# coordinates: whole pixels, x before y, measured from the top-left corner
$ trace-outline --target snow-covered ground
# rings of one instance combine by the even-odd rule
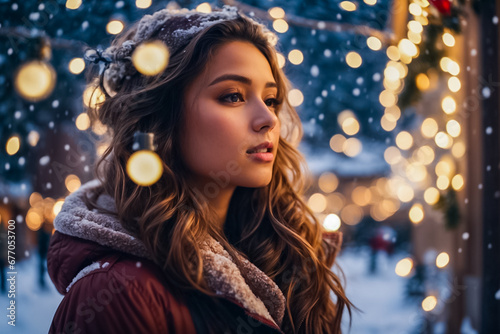
[[[398,276],[393,272],[397,261],[407,256],[406,254],[397,254],[389,258],[382,254],[378,257],[378,272],[374,275],[368,275],[368,264],[369,258],[367,249],[357,252],[347,249],[342,252],[338,261],[346,276],[346,292],[350,300],[364,313],[354,312],[350,332],[348,325],[347,317],[344,318],[344,333],[359,334],[399,334],[422,333],[419,330],[421,310],[419,305],[406,302],[404,296],[404,287],[406,279]],[[47,274],[46,279],[48,287],[44,289],[39,288],[37,282],[37,256],[32,256],[26,260],[17,264],[16,299],[16,327],[8,326],[7,309],[9,300],[5,294],[0,294],[0,309],[2,313],[0,324],[0,333],[5,334],[15,333],[30,334],[47,333],[53,316],[62,297],[55,289]],[[442,333],[438,330],[434,333]]]

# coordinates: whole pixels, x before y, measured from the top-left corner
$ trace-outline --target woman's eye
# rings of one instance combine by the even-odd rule
[[[269,107],[275,108],[280,104],[278,100],[274,98],[270,98],[265,100],[265,104]]]
[[[221,97],[220,100],[222,102],[229,103],[233,103],[244,102],[243,97],[241,93],[230,93],[232,94],[228,94]]]

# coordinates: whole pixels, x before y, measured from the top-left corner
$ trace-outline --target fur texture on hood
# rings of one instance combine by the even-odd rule
[[[105,254],[109,249],[148,259],[152,259],[144,244],[126,231],[115,217],[89,209],[83,200],[84,196],[93,188],[99,185],[99,181],[94,180],[85,184],[78,190],[67,197],[61,211],[54,220],[54,226],[60,233],[89,241],[87,254],[80,252],[69,253],[53,250],[51,261],[58,270],[51,270],[51,277],[59,291],[64,294],[68,292],[75,283],[94,270],[101,268],[105,268],[108,264],[98,260],[101,253]],[[234,262],[228,252],[213,237],[200,242],[200,248],[202,253],[204,276],[210,288],[217,294],[241,305],[250,313],[266,319],[279,327],[283,319],[285,308],[285,298],[278,286],[264,273],[249,261],[240,256],[242,266],[238,267]],[[107,195],[100,195],[97,202],[100,207],[116,213],[116,206],[113,198]],[[99,247],[95,243],[104,247]]]

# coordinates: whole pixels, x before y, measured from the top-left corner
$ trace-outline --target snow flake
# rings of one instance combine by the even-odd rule
[[[82,31],[83,30],[85,30],[89,27],[89,23],[88,21],[84,21],[81,26]]]
[[[332,56],[332,51],[329,49],[325,49],[324,52],[324,56],[328,58]]]
[[[7,51],[8,56],[9,55],[12,55],[13,53],[13,49],[11,48],[10,47]]]
[[[477,54],[477,50],[476,49],[472,49],[470,52],[471,57],[472,56],[476,56]]]
[[[318,115],[318,119],[321,120],[325,119],[324,118],[324,114],[322,113]]]
[[[373,81],[377,82],[381,80],[381,74],[379,73],[374,73],[372,77]]]
[[[59,100],[54,100],[52,103],[52,107],[55,108],[57,108],[59,105]]]
[[[333,83],[330,87],[331,92],[332,91],[335,91],[336,87]]]
[[[40,13],[38,12],[34,12],[29,14],[29,19],[33,21],[37,21],[40,17]]]
[[[17,3],[13,3],[11,6],[11,8],[13,11],[17,11],[17,10],[19,7]]]
[[[25,159],[24,157],[20,157],[18,160],[18,164],[21,166],[23,166],[25,163]]]
[[[318,106],[322,103],[323,99],[322,98],[318,96],[318,97],[315,98],[315,105]]]
[[[490,126],[486,128],[485,132],[487,135],[491,135],[493,132],[493,130],[491,126]]]
[[[22,113],[21,111],[16,111],[14,114],[15,119],[19,119],[21,117]]]
[[[493,24],[497,25],[499,20],[497,16],[494,16],[492,19]]]
[[[328,91],[326,90],[322,90],[321,94],[323,97],[327,97],[328,95]]]
[[[10,170],[10,165],[11,164],[7,163],[5,165],[5,170],[8,170],[6,171]]]
[[[358,77],[356,80],[356,82],[358,85],[362,85],[364,81],[363,77]]]
[[[68,144],[67,143],[64,147],[65,152],[66,151],[69,151],[70,149],[70,145]]]
[[[46,185],[47,190],[48,189],[52,189],[52,185],[49,181]]]
[[[48,125],[49,127],[49,128],[53,129],[54,127],[54,123],[52,120],[51,123],[50,121]]]
[[[123,8],[125,4],[124,1],[118,1],[117,3],[116,1],[115,7],[118,9]]]
[[[142,266],[142,262],[138,261],[137,263],[136,261],[136,267],[139,268]]]
[[[491,96],[491,91],[489,87],[485,87],[482,89],[482,93],[483,97],[487,99],[488,98]]]
[[[360,89],[358,88],[354,88],[352,93],[353,93],[354,96],[359,96],[360,94]]]
[[[6,195],[3,199],[3,203],[6,204],[10,203],[9,202],[8,196],[7,198]]]
[[[310,70],[310,72],[313,77],[317,77],[319,75],[320,71],[317,65],[313,65]]]
[[[42,165],[42,166],[46,165],[50,162],[50,158],[47,154],[47,156],[43,156],[39,161],[40,165]]]
[[[470,235],[469,234],[468,232],[464,232],[462,235],[462,239],[464,240],[468,240]]]

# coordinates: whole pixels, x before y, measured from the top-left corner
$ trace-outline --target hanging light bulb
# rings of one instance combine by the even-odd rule
[[[163,166],[160,157],[154,152],[155,148],[154,143],[154,134],[150,133],[136,132],[134,135],[134,142],[132,148],[135,152],[132,154],[127,162],[126,169],[128,175],[132,181],[141,186],[149,186],[157,182],[163,173]]]
[[[22,65],[17,72],[14,79],[16,91],[24,98],[31,101],[39,101],[49,96],[52,92],[55,86],[56,78],[56,74],[53,68],[49,63],[37,60]]]

